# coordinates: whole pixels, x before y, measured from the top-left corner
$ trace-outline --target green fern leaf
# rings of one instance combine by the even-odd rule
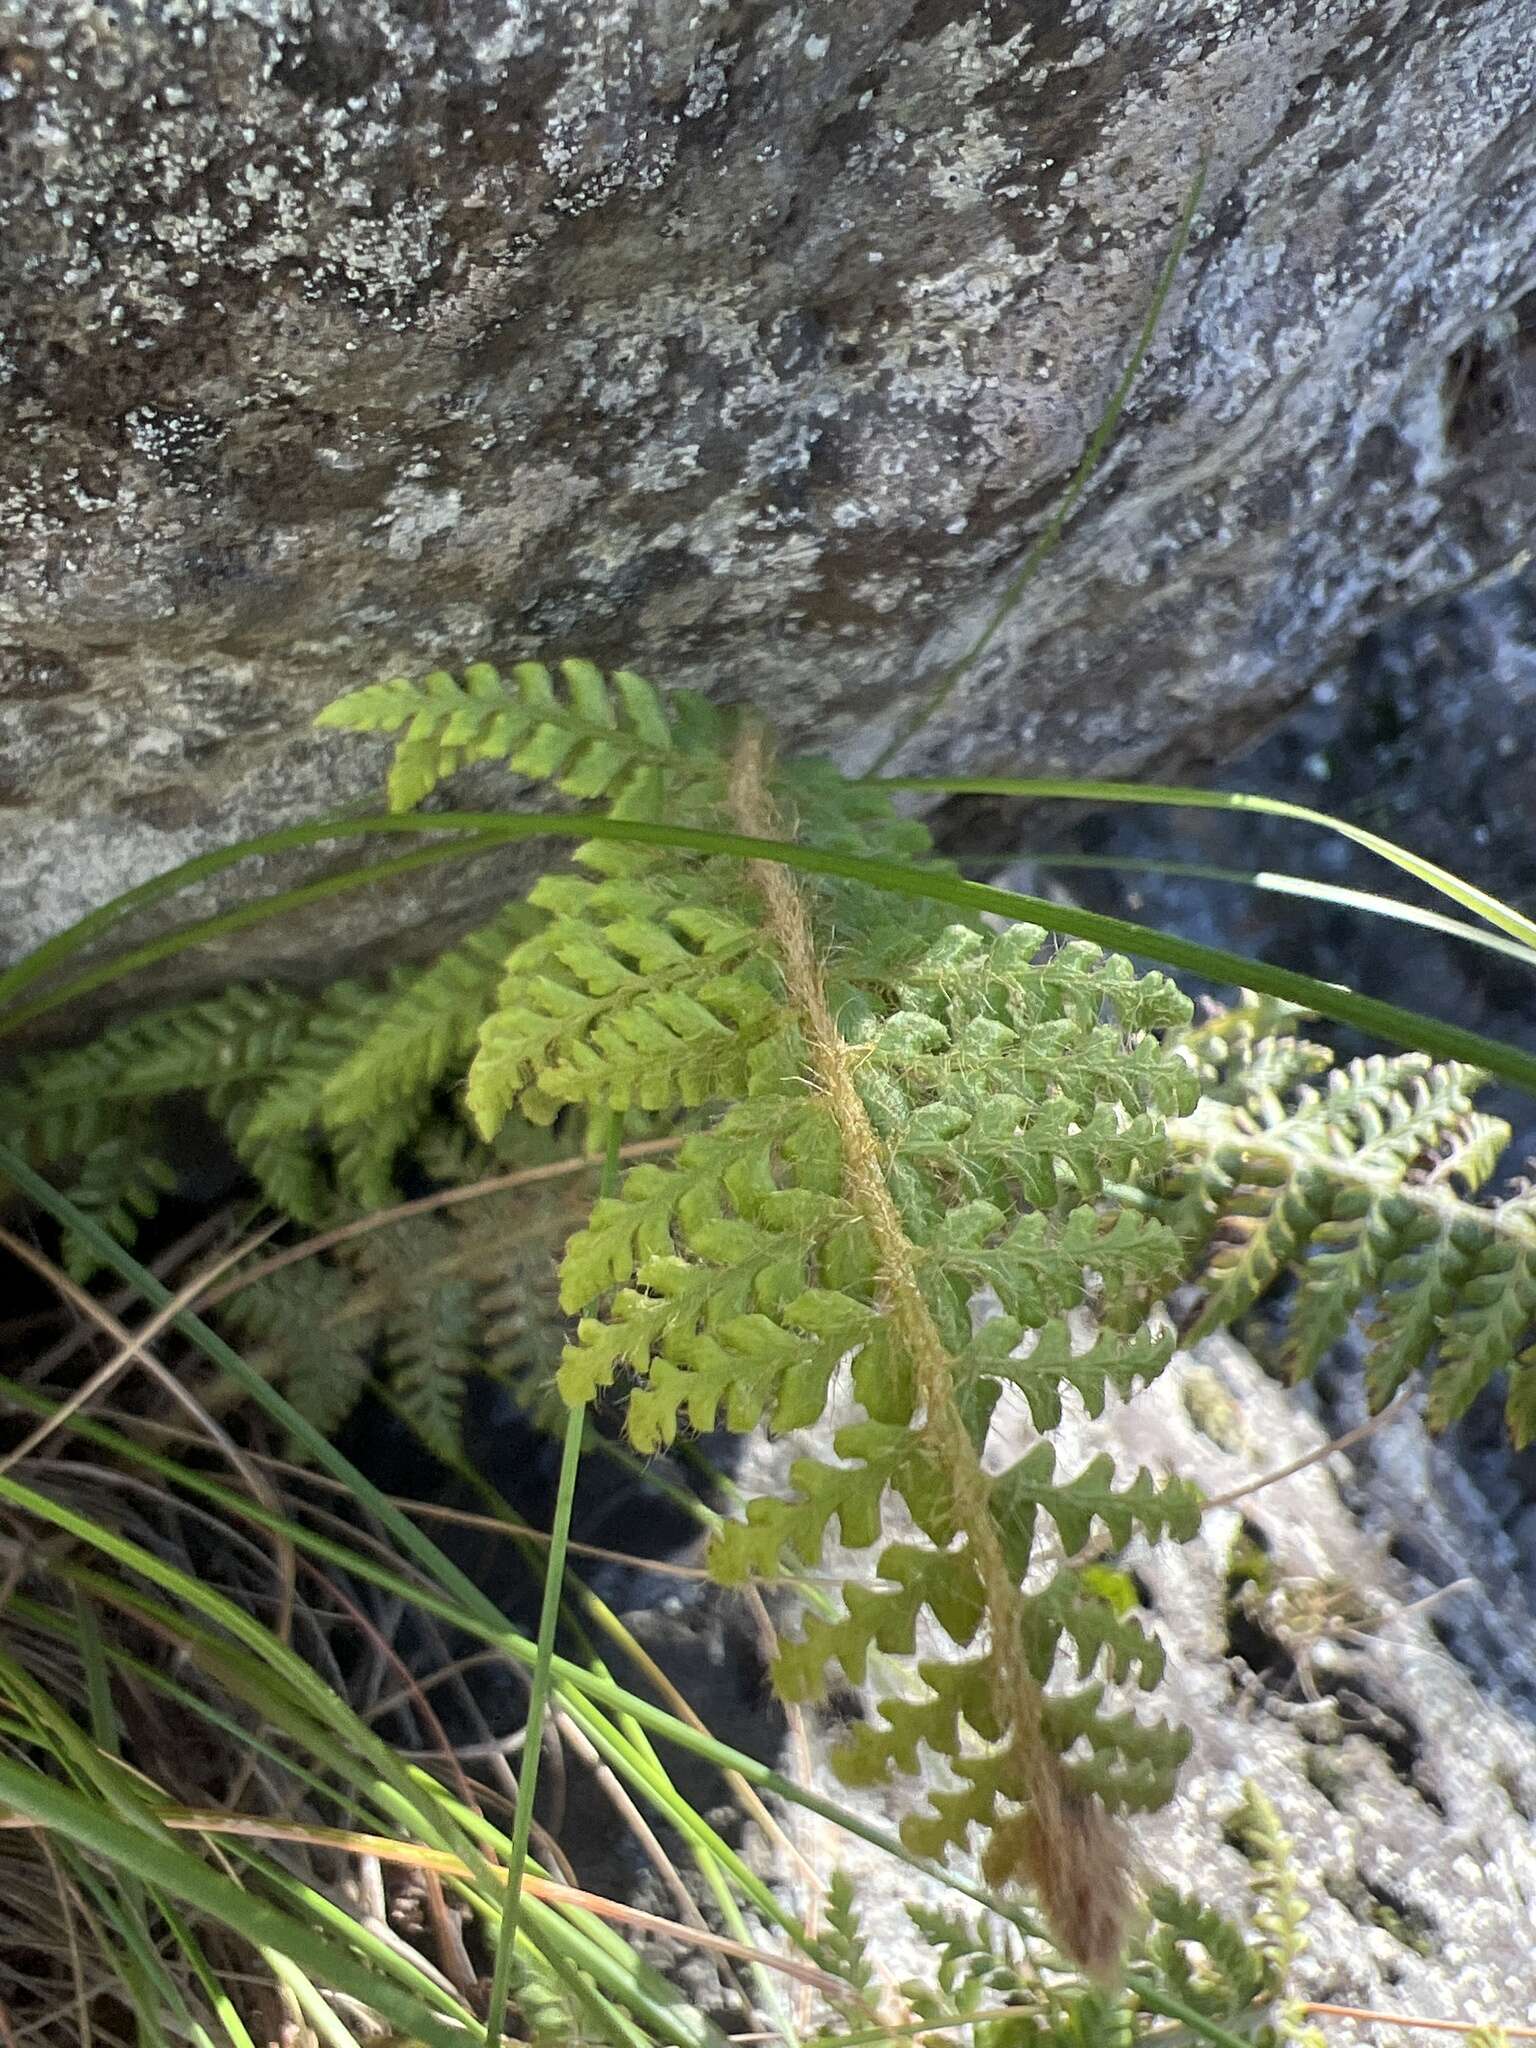
[[[400,734],[388,786],[391,810],[412,810],[444,779],[476,761],[499,760],[531,779],[548,780],[573,797],[621,800],[636,781],[673,765],[673,730],[651,685],[626,670],[607,678],[589,662],[568,659],[559,665],[560,686],[548,668],[534,661],[515,664],[509,682],[487,663],[471,664],[460,683],[445,671],[434,671],[418,684],[399,678],[350,693],[324,709],[315,722],[333,729]],[[701,706],[691,708],[692,738],[700,748],[712,719]]]
[[[125,1246],[133,1246],[142,1225],[157,1214],[161,1198],[176,1185],[174,1170],[153,1152],[151,1133],[143,1127],[103,1141],[86,1155],[77,1178],[68,1191],[70,1200]],[[104,1267],[104,1261],[81,1234],[66,1229],[61,1240],[61,1260],[71,1277],[83,1283]]]
[[[377,1332],[377,1319],[353,1313],[352,1289],[346,1274],[314,1260],[293,1265],[239,1291],[220,1310],[221,1318],[249,1347],[250,1362],[274,1382],[307,1420],[326,1435],[334,1433],[355,1405],[369,1377],[368,1350]]]
[[[375,1011],[365,1036],[324,1079],[320,1108],[326,1126],[333,1131],[368,1119],[384,1107],[425,1100],[445,1081],[457,1080],[470,1059],[481,1027],[505,975],[507,953],[543,922],[531,907],[519,902],[507,906],[489,923],[440,956],[432,965],[403,979],[394,995]]]

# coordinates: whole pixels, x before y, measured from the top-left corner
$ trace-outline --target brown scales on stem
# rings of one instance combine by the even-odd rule
[[[872,1234],[887,1304],[915,1373],[923,1413],[922,1436],[952,1486],[955,1520],[966,1540],[983,1589],[990,1637],[993,1708],[1030,1797],[1027,1812],[996,1829],[983,1855],[984,1872],[993,1884],[1024,1875],[1036,1889],[1062,1950],[1094,1974],[1108,1975],[1119,1960],[1131,1904],[1122,1832],[1098,1804],[1076,1794],[1042,1732],[1042,1693],[1025,1660],[1021,1595],[1007,1562],[989,1502],[990,1484],[954,1396],[954,1366],[919,1286],[909,1239],[887,1184],[880,1142],[853,1081],[850,1053],[830,1010],[805,900],[790,870],[772,862],[751,865],[813,1070],[840,1133],[846,1191]],[[779,840],[788,836],[768,787],[769,751],[761,728],[748,724],[733,757],[730,794],[733,817],[742,832]]]

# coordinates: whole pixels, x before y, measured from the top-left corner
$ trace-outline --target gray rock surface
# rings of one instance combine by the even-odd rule
[[[1083,518],[1031,599],[914,759],[1122,770],[1226,755],[1376,611],[1489,568],[1520,546],[1528,448],[1486,390],[1536,276],[1536,51],[1527,8],[1504,0],[795,0],[341,0],[184,0],[151,9],[15,0],[0,9],[0,637],[6,827],[0,945],[15,953],[105,895],[212,844],[331,807],[377,785],[373,753],[308,731],[327,696],[383,673],[544,648],[584,652],[765,704],[792,732],[864,761],[979,621],[1067,475],[1125,358],[1202,150],[1211,168],[1196,238],[1129,420]],[[405,902],[252,933],[209,970],[326,967],[375,931],[471,912],[490,884],[458,872]]]
[[[1356,1467],[1340,1453],[1208,1515],[1198,1539],[1131,1554],[1149,1612],[1170,1654],[1165,1699],[1195,1738],[1174,1804],[1137,1824],[1134,1841],[1150,1876],[1210,1898],[1241,1921],[1247,1897],[1244,1859],[1223,1840],[1223,1823],[1250,1777],[1270,1797],[1294,1843],[1297,1883],[1311,1906],[1308,1950],[1293,1979],[1296,1996],[1436,2018],[1528,2024],[1536,2020],[1531,1930],[1536,1918],[1536,1727],[1526,1686],[1536,1645],[1532,1608],[1470,1588],[1424,1601],[1425,1585],[1393,1560],[1396,1540],[1419,1526],[1454,1559],[1459,1504],[1419,1490],[1455,1478],[1426,1458],[1421,1424],[1406,1412],[1367,1447],[1401,1485],[1392,1511],[1382,1490],[1362,1502]],[[1239,1345],[1220,1338],[1178,1358],[1153,1388],[1094,1423],[1069,1409],[1057,1441],[1067,1471],[1108,1447],[1127,1476],[1139,1465],[1192,1477],[1213,1498],[1308,1456],[1329,1440],[1300,1399],[1277,1386]],[[946,1897],[853,1838],[823,1828],[800,1844],[825,1874],[839,1864],[858,1880],[873,1951],[893,1980],[925,1974],[932,1961],[906,1921],[905,1900]],[[1016,1458],[1033,1438],[1023,1403],[1000,1408],[988,1457]],[[756,1442],[744,1482],[779,1490],[797,1445]],[[838,1794],[889,1829],[912,1801],[910,1780],[882,1792]],[[1502,1648],[1460,1660],[1453,1621],[1494,1621]],[[1242,1589],[1239,1543],[1262,1558],[1258,1583]],[[817,1770],[838,1730],[811,1718]],[[1411,2035],[1384,2029],[1376,2038],[1406,2048]],[[792,1891],[801,1880],[787,1869],[777,1875]]]

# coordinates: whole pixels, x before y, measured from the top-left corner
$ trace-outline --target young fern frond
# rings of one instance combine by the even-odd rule
[[[1261,1936],[1266,1975],[1265,1990],[1278,1995],[1308,1942],[1303,1929],[1309,1909],[1297,1885],[1290,1838],[1286,1835],[1273,1804],[1254,1782],[1246,1781],[1238,1807],[1226,1818],[1225,1833],[1250,1864],[1249,1886],[1254,1898],[1254,1922]]]
[[[222,1310],[222,1320],[247,1348],[251,1362],[280,1388],[304,1417],[328,1435],[340,1427],[369,1383],[371,1350],[378,1332],[375,1318],[346,1315],[353,1292],[345,1269],[309,1260],[280,1271],[234,1295]]]

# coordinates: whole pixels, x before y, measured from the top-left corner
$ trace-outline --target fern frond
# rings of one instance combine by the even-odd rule
[[[1254,1919],[1261,1936],[1266,1979],[1264,1989],[1273,1995],[1282,1991],[1290,1970],[1307,1945],[1303,1927],[1309,1911],[1296,1882],[1291,1843],[1272,1803],[1252,1780],[1245,1782],[1240,1803],[1226,1818],[1225,1833],[1250,1864],[1249,1885],[1255,1900]]]
[[[350,1413],[369,1378],[369,1350],[378,1332],[375,1318],[347,1314],[354,1293],[345,1273],[315,1260],[285,1268],[233,1295],[221,1311],[221,1318],[248,1345],[251,1362],[274,1382],[307,1420],[327,1435],[333,1433]]]
[[[0,1126],[15,1134],[24,1149],[49,1162],[85,1154],[121,1128],[129,1108],[178,1094],[253,1085],[280,1074],[308,1025],[314,1003],[305,996],[257,985],[236,985],[214,998],[129,1019],[107,1027],[85,1045],[22,1059],[19,1080],[0,1094]]]
[[[384,1364],[388,1381],[403,1414],[429,1447],[454,1458],[461,1454],[461,1417],[466,1382],[479,1363],[480,1326],[473,1282],[463,1278],[412,1291],[388,1316],[384,1331]]]
[[[1042,1988],[1035,1977],[1025,1985],[1023,1959],[1016,1953],[1006,1924],[987,1915],[969,1919],[961,1914],[908,1901],[905,1910],[915,1930],[934,1953],[938,1963],[936,1983],[907,1982],[901,1992],[921,2018],[933,2023],[989,2005],[1010,2002],[1019,2004],[1022,2013],[1044,2002]]]
[[[315,1224],[325,1220],[329,1189],[320,1154],[328,1090],[334,1075],[354,1056],[396,1004],[395,988],[371,989],[357,983],[337,982],[313,1005],[288,1050],[281,1070],[256,1089],[238,1086],[215,1090],[214,1105],[224,1117],[236,1152],[271,1201],[301,1222]],[[333,1129],[338,1183],[360,1208],[382,1206],[394,1198],[392,1168],[397,1152],[426,1116],[430,1104],[421,1098],[378,1104],[368,1116]]]
[[[590,882],[574,876],[546,877],[529,899],[550,914],[549,928],[509,952],[496,1004],[484,1023],[469,1080],[468,1107],[483,1135],[490,1137],[514,1109],[536,1122],[548,1122],[565,1105],[580,1104],[590,1111],[669,1110],[745,1093],[751,1050],[781,1026],[781,1012],[764,965],[756,926],[736,912],[740,875],[717,877],[711,902],[698,902],[684,879],[656,873]]]
[[[1265,1951],[1249,1945],[1240,1929],[1202,1901],[1159,1884],[1148,1893],[1148,1904],[1157,1925],[1147,1944],[1148,1955],[1173,1993],[1209,2017],[1236,2017],[1274,1989]]]
[[[389,1000],[377,1008],[361,1041],[324,1078],[319,1107],[326,1127],[334,1132],[399,1104],[423,1102],[445,1081],[458,1078],[467,1064],[485,1018],[493,1008],[510,949],[537,929],[543,921],[529,905],[517,901],[503,908],[491,922],[453,946],[428,967],[400,979]]]
[[[849,1986],[856,1996],[863,1998],[874,1988],[875,1976],[860,1918],[854,1887],[844,1872],[839,1869],[834,1871],[828,1885],[825,1903],[825,1926],[816,1945],[816,1957],[821,1966]]]
[[[1179,1266],[1179,1242],[1158,1219],[1102,1203],[1109,1179],[1155,1177],[1167,1162],[1162,1116],[1191,1106],[1196,1085],[1188,1063],[1162,1055],[1154,1032],[1185,1020],[1189,1006],[1171,985],[1078,945],[1044,952],[1040,931],[988,935],[913,918],[904,965],[887,948],[862,985],[852,958],[839,959],[837,1039],[804,989],[804,948],[768,891],[768,939],[742,916],[739,939],[777,1022],[747,1044],[749,1092],[667,1165],[637,1168],[569,1244],[562,1277],[565,1306],[582,1317],[562,1369],[562,1391],[578,1402],[627,1373],[629,1433],[642,1450],[669,1441],[679,1428],[794,1426],[818,1417],[844,1357],[867,1417],[837,1431],[834,1463],[800,1460],[788,1498],[756,1500],[715,1546],[713,1568],[728,1581],[819,1558],[833,1530],[852,1549],[878,1541],[888,1499],[899,1500],[927,1542],[884,1549],[878,1587],[849,1581],[841,1615],[812,1619],[783,1649],[777,1680],[790,1697],[814,1697],[832,1660],[862,1678],[871,1648],[909,1655],[925,1606],[962,1648],[987,1631],[980,1657],[923,1666],[928,1700],[882,1702],[883,1728],[859,1728],[836,1762],[853,1777],[923,1771],[922,1751],[945,1758],[965,1789],[939,1792],[904,1832],[934,1854],[980,1827],[994,1872],[1038,1866],[1030,1829],[1005,1817],[1039,1807],[1042,1740],[1068,1800],[1135,1808],[1165,1797],[1188,1742],[1178,1731],[1113,1708],[1098,1681],[1031,1706],[1032,1673],[1069,1641],[1081,1672],[1131,1677],[1159,1669],[1151,1639],[1087,1590],[1052,1586],[1037,1602],[999,1589],[1029,1572],[1042,1513],[1070,1554],[1101,1527],[1111,1539],[1191,1533],[1199,1512],[1191,1490],[1140,1477],[1121,1488],[1106,1457],[1063,1482],[1047,1444],[987,1479],[974,1452],[1005,1384],[1024,1383],[1044,1414],[1068,1383],[1097,1411],[1112,1387],[1128,1392],[1161,1369],[1171,1347],[1145,1316]],[[881,1157],[879,1195],[864,1195],[850,1149],[874,1144]],[[1086,1345],[1066,1318],[1104,1301],[1115,1307]],[[985,1288],[997,1298],[1000,1328],[974,1330],[970,1303]],[[786,1032],[780,980],[794,1002],[809,1001]],[[698,874],[681,869],[673,886],[697,889]],[[893,1314],[891,1288],[913,1290]]]

